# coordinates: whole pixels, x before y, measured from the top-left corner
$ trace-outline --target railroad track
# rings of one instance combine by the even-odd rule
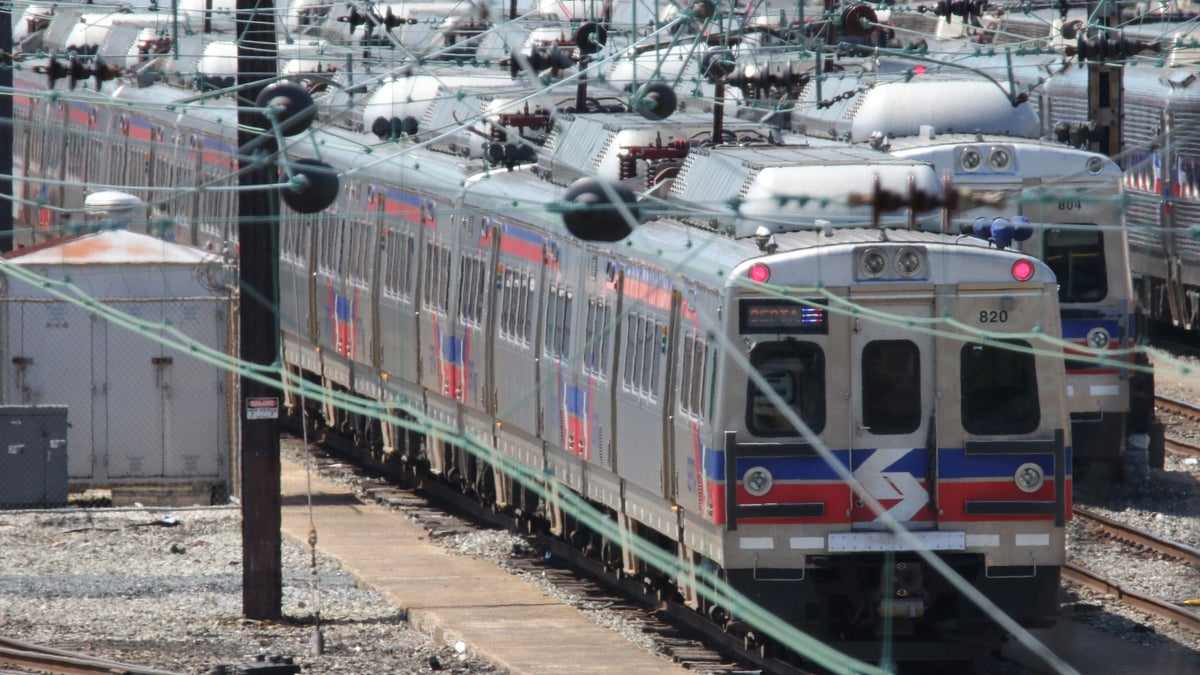
[[[554,537],[535,535],[537,542],[549,555],[526,558],[515,557],[504,564],[511,571],[538,578],[582,600],[570,603],[584,610],[600,608],[608,609],[640,622],[642,633],[652,641],[656,650],[683,666],[699,673],[718,675],[726,673],[765,672],[781,675],[815,675],[810,671],[774,657],[743,637],[726,633],[685,606],[647,594],[637,579],[618,579],[604,571],[602,564]],[[512,530],[511,518],[482,507],[476,500],[437,480],[415,482],[405,475],[383,475],[378,471],[357,466],[357,454],[349,443],[335,434],[328,434],[321,444],[332,454],[314,456],[317,471],[338,483],[352,483],[360,494],[389,508],[401,510],[406,517],[424,527],[432,540],[472,532],[480,523]]]
[[[1162,395],[1155,395],[1155,406],[1158,410],[1200,421],[1200,407],[1192,403]],[[1179,438],[1165,437],[1164,442],[1166,451],[1190,457],[1200,458],[1200,445]]]
[[[1155,394],[1155,405],[1158,409],[1177,414],[1196,420],[1200,420],[1200,407],[1192,403],[1159,394]]]
[[[0,637],[0,662],[36,672],[67,675],[180,675],[139,665],[119,662],[79,653],[16,640],[10,638]]]
[[[1200,615],[1194,610],[1135,591],[1084,567],[1067,562],[1062,573],[1066,579],[1116,597],[1123,603],[1176,623],[1181,627],[1200,634]],[[1080,507],[1074,507],[1075,516],[1097,525],[1109,537],[1174,558],[1194,567],[1200,568],[1200,550],[1181,543],[1161,538],[1149,533],[1116,521]]]

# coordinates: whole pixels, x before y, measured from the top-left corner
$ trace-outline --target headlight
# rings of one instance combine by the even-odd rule
[[[1005,171],[1009,170],[1012,160],[1012,154],[1007,148],[1001,147],[996,147],[991,150],[989,154],[988,161],[989,167],[995,171]]]
[[[1090,330],[1087,336],[1087,342],[1090,347],[1099,350],[1106,349],[1110,342],[1110,336],[1104,328],[1097,327]]]
[[[1020,466],[1015,473],[1014,478],[1017,487],[1022,491],[1028,493],[1032,493],[1041,488],[1045,481],[1044,471],[1038,464],[1032,463],[1025,463]]]
[[[904,247],[899,250],[895,257],[894,262],[895,268],[902,276],[909,277],[915,277],[922,271],[924,262],[924,257],[919,249],[911,247]]]
[[[743,478],[743,484],[749,494],[757,497],[761,497],[768,493],[773,486],[773,476],[766,467],[756,466],[748,470]]]
[[[959,165],[961,170],[967,172],[974,172],[982,165],[982,156],[978,150],[973,148],[967,148],[961,154],[959,158]]]
[[[879,278],[885,273],[888,263],[887,258],[882,249],[873,247],[867,249],[861,253],[859,260],[859,269],[863,277],[868,278]]]

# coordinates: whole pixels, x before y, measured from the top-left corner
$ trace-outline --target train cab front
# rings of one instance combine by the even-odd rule
[[[749,284],[730,301],[730,337],[745,348],[745,364],[727,363],[721,400],[726,414],[723,443],[725,566],[731,583],[781,618],[857,656],[875,657],[886,640],[897,658],[918,658],[934,642],[945,655],[958,643],[963,659],[993,646],[998,634],[989,613],[999,609],[1023,624],[1041,624],[1055,614],[1070,489],[1070,463],[1061,359],[1034,346],[1040,330],[1056,334],[1059,320],[1052,273],[1035,260],[1015,254],[958,252],[952,245],[879,243],[823,251],[819,259],[768,262],[770,284]],[[821,283],[800,271],[821,265]],[[848,271],[831,284],[839,258]]]

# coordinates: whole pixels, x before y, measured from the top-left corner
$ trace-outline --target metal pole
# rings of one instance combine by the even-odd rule
[[[282,605],[280,468],[278,422],[280,389],[243,376],[241,380],[241,485],[243,525],[243,611],[246,619],[279,620]],[[240,296],[239,313],[241,358],[250,365],[270,366],[279,360],[278,283],[278,193],[271,189],[252,189],[277,182],[274,161],[258,161],[239,152],[239,186],[245,189],[238,191]],[[277,73],[277,50],[273,0],[238,0],[236,20],[239,98],[239,147],[245,147],[263,135],[252,128],[262,121],[251,109],[266,79]],[[254,154],[260,159],[265,151],[259,148]]]

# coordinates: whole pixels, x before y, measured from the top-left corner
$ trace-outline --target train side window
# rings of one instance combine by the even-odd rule
[[[393,230],[386,231],[384,235],[385,275],[384,294],[400,297],[408,297],[409,293],[408,281],[414,246],[413,236],[409,233]]]
[[[585,338],[584,367],[587,372],[603,377],[608,375],[608,346],[611,316],[611,308],[601,300],[596,298],[589,298],[588,303]]]
[[[750,362],[789,408],[816,434],[823,430],[826,416],[825,403],[825,366],[823,350],[816,343],[788,340],[779,342],[767,342],[756,344],[750,354]],[[752,379],[748,382],[746,419],[748,431],[757,436],[794,436],[799,435],[780,409],[776,407]]]
[[[1051,228],[1046,230],[1044,236],[1045,261],[1055,274],[1059,283],[1059,302],[1096,302],[1104,299],[1108,293],[1103,234],[1099,227],[1073,226],[1069,228]]]
[[[551,285],[548,290],[545,343],[545,349],[548,354],[560,359],[566,359],[570,348],[570,329],[572,316],[573,292],[564,287]]]
[[[461,268],[459,298],[459,317],[465,322],[480,324],[483,319],[483,312],[485,281],[485,262],[468,256],[464,256],[461,260]]]
[[[877,340],[869,343],[864,347],[861,358],[862,366],[862,424],[873,434],[907,434],[917,430],[921,422],[920,350],[915,343],[907,340]]]
[[[662,360],[661,337],[665,326],[648,316],[630,313],[626,320],[627,345],[623,355],[622,385],[635,394],[652,399],[656,396],[658,384],[658,372]]]
[[[961,414],[963,426],[968,433],[984,435],[1029,433],[1036,430],[1040,422],[1037,373],[1033,354],[1008,349],[1001,345],[966,344],[961,351]],[[1005,340],[1006,344],[1029,348],[1029,343],[1021,340]]]
[[[526,271],[508,268],[502,272],[502,282],[500,304],[500,335],[508,340],[527,346],[531,340],[532,318],[529,314],[530,300],[534,289],[531,277]]]
[[[705,389],[708,354],[708,347],[706,341],[698,336],[686,335],[683,342],[683,352],[681,360],[680,406],[685,413],[702,417],[704,413],[704,405],[703,394]]]
[[[450,258],[450,249],[427,241],[426,248],[427,265],[426,269],[423,300],[426,306],[432,309],[443,312],[447,309],[449,296]]]

